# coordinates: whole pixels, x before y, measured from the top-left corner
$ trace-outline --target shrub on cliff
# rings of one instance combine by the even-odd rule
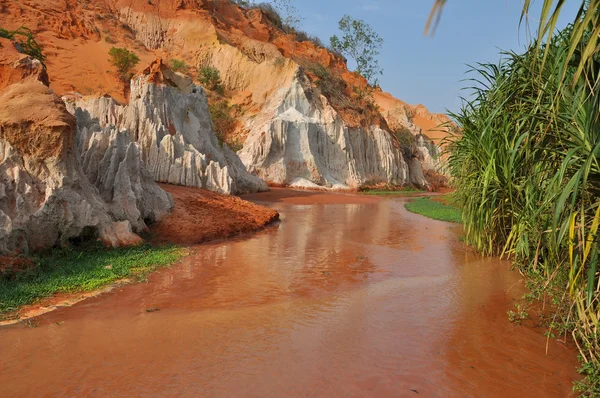
[[[184,73],[184,74],[188,72],[189,68],[186,64],[184,60],[174,59],[169,60],[169,65],[172,70],[176,72]]]
[[[232,110],[233,110],[226,100],[222,99],[216,99],[214,96],[209,98],[209,109],[213,126],[213,129],[220,142],[225,142],[227,137],[235,128],[237,121],[231,114]]]
[[[132,75],[132,70],[138,63],[140,61],[138,57],[135,53],[124,48],[120,48],[112,47],[109,51],[110,60],[111,64],[117,68],[118,75],[121,80],[126,81],[130,79]]]
[[[283,22],[281,17],[278,11],[274,8],[272,4],[268,3],[260,3],[255,6],[259,9],[262,10],[267,18],[272,24],[280,29],[283,29]]]
[[[380,116],[379,110],[375,104],[372,96],[365,95],[365,91],[358,93],[356,88],[352,87],[337,73],[333,70],[329,69],[318,63],[304,61],[302,65],[309,77],[315,84],[323,95],[328,99],[330,105],[337,111],[349,116],[355,122],[363,126],[369,126],[375,122]]]
[[[341,77],[333,73],[322,65],[318,63],[312,63],[307,66],[307,71],[315,76],[317,86],[325,97],[327,97],[334,108],[339,109],[348,108],[352,107],[351,99],[347,92],[347,84]]]
[[[225,90],[224,86],[223,86],[219,70],[213,67],[209,66],[204,66],[200,68],[198,75],[199,82],[207,89],[223,95]]]
[[[404,126],[400,125],[391,127],[391,133],[395,140],[399,143],[402,148],[404,156],[409,160],[413,155],[413,150],[417,144],[416,137]]]
[[[25,27],[20,27],[19,29],[12,31],[0,28],[0,37],[8,39],[12,41],[18,51],[37,59],[43,63],[45,59],[45,57],[42,52],[41,46],[36,41],[34,35],[31,30]]]

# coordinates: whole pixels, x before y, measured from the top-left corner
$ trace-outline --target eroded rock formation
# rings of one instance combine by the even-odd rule
[[[219,143],[212,129],[205,90],[201,87],[193,85],[189,77],[173,72],[158,60],[140,74],[132,79],[130,101],[128,106],[120,105],[110,97],[104,97],[78,100],[70,105],[71,110],[87,117],[78,117],[80,129],[87,127],[90,121],[94,120],[102,129],[112,126],[119,131],[126,131],[131,138],[139,144],[141,156],[149,171],[156,181],[201,188],[228,194],[239,194],[268,190],[265,182],[247,172],[244,166],[235,153],[223,144]]]
[[[28,0],[28,8],[22,8],[18,0],[6,0],[6,12],[0,15],[0,25],[10,28],[37,26],[36,33],[42,45],[52,49],[48,54],[53,89],[62,94],[77,92],[98,96],[107,93],[122,103],[131,102],[127,108],[104,98],[86,101],[85,107],[103,128],[110,122],[119,130],[127,129],[132,139],[140,144],[141,155],[155,180],[208,188],[221,192],[247,192],[265,187],[245,172],[237,158],[227,149],[222,150],[210,139],[194,140],[195,129],[204,128],[209,119],[195,115],[197,109],[186,100],[202,96],[199,91],[181,96],[182,86],[178,83],[179,91],[169,83],[149,86],[137,76],[131,89],[137,93],[125,96],[122,83],[114,78],[115,67],[108,62],[107,54],[111,46],[133,49],[141,60],[140,65],[146,65],[158,56],[167,59],[185,60],[189,76],[197,76],[202,67],[216,68],[220,72],[225,94],[221,100],[237,109],[232,115],[239,121],[233,131],[225,132],[224,139],[236,144],[245,142],[246,146],[241,154],[248,169],[268,180],[324,187],[354,187],[368,182],[424,184],[416,162],[421,162],[424,170],[437,170],[438,162],[429,143],[437,145],[446,132],[437,130],[437,124],[449,120],[442,115],[431,114],[422,105],[412,106],[379,91],[375,91],[375,102],[381,109],[380,121],[370,123],[361,118],[361,104],[345,105],[324,91],[330,106],[324,104],[319,94],[310,96],[312,90],[303,87],[309,104],[293,103],[300,69],[321,71],[346,85],[337,95],[352,97],[354,88],[364,83],[359,76],[349,71],[343,58],[329,51],[314,40],[296,41],[280,29],[266,13],[255,7],[241,7],[230,1],[171,1],[121,0],[66,4],[57,0]],[[423,134],[430,139],[409,153],[399,152],[394,138],[383,137],[391,120],[388,116],[398,110],[398,122],[415,135]],[[171,121],[180,117],[184,106],[191,106],[192,122],[183,127]],[[286,146],[304,133],[310,134],[309,144],[301,147]],[[297,110],[303,119],[298,126],[290,126],[288,111]],[[313,86],[319,85],[314,73],[306,72]],[[180,101],[163,109],[161,102]],[[69,36],[82,38],[65,43],[64,38]],[[39,23],[47,18],[51,24]],[[204,99],[198,98],[194,102],[203,103]]]
[[[4,47],[0,60],[0,70],[4,72],[2,82],[5,86],[0,91],[0,253],[28,252],[50,247],[63,245],[76,237],[99,237],[106,245],[115,246],[138,244],[143,240],[136,233],[146,229],[145,221],[156,221],[174,206],[169,194],[159,188],[142,165],[136,145],[117,132],[103,131],[91,126],[77,134],[75,118],[68,112],[63,101],[47,87],[47,77],[44,66],[37,60],[18,54],[11,54],[11,48]],[[80,154],[84,158],[85,173],[80,160]],[[81,152],[73,145],[76,140]],[[92,176],[94,184],[90,182],[88,175]]]
[[[419,160],[405,159],[402,149],[392,138],[390,134],[379,127],[373,126],[367,129],[359,127],[348,127],[324,96],[319,96],[313,91],[307,78],[300,70],[295,81],[268,105],[271,109],[262,111],[270,114],[265,123],[250,125],[250,132],[243,148],[238,154],[251,172],[272,183],[310,188],[327,188],[338,189],[357,188],[364,185],[383,183],[398,185],[411,183],[420,187],[427,187],[428,183],[423,176]]]
[[[146,169],[141,159],[139,147],[136,143],[132,142],[128,134],[124,132],[120,132],[110,125],[103,129],[97,124],[90,120],[87,114],[77,113],[77,117],[79,126],[76,142],[82,168],[92,184],[97,188],[102,198],[108,205],[112,216],[116,219],[129,220],[136,231],[144,231],[149,223],[157,222],[173,208],[173,200],[170,195],[159,187],[154,181],[152,176]]]
[[[65,244],[71,238],[89,234],[97,234],[109,245],[133,244],[141,242],[139,236],[133,233],[128,220],[118,223],[110,216],[107,206],[82,171],[72,145],[72,140],[75,129],[75,120],[66,110],[59,98],[40,82],[29,79],[24,82],[13,84],[0,92],[0,252],[28,251]]]

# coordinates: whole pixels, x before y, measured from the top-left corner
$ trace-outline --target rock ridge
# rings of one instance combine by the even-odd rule
[[[205,91],[202,87],[194,85],[189,77],[172,71],[158,59],[141,73],[132,79],[129,105],[120,105],[111,97],[89,98],[81,98],[68,105],[72,113],[85,112],[99,124],[101,128],[112,126],[119,131],[126,131],[133,141],[139,145],[141,158],[155,181],[200,188],[226,194],[241,194],[268,190],[266,183],[248,172],[236,154],[225,144],[220,143],[214,134]],[[80,128],[88,127],[83,119],[78,119]]]

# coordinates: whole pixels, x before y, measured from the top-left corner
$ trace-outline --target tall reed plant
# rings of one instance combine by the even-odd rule
[[[467,241],[485,254],[509,256],[525,271],[542,275],[545,286],[561,286],[563,315],[580,349],[584,362],[600,370],[600,344],[598,328],[600,323],[600,295],[598,230],[600,223],[600,111],[598,76],[600,64],[593,56],[581,73],[581,59],[594,32],[590,29],[574,52],[570,46],[575,28],[571,25],[545,43],[537,42],[523,54],[503,53],[499,64],[478,64],[472,68],[472,96],[464,102],[460,111],[451,115],[459,125],[461,134],[448,139],[448,166],[457,189],[457,198],[462,207]]]

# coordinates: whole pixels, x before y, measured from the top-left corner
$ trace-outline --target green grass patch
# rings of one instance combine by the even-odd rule
[[[425,216],[437,220],[458,223],[462,223],[462,217],[460,209],[451,204],[447,204],[434,200],[430,197],[421,197],[405,204],[406,209],[411,212]],[[441,199],[451,203],[451,196],[447,195],[441,197]]]
[[[420,193],[424,193],[425,191],[409,186],[404,187],[397,189],[366,189],[360,192],[361,194],[372,195],[407,195]]]
[[[56,250],[46,255],[41,255],[32,259],[36,266],[30,270],[18,273],[12,277],[0,278],[0,319],[4,317],[9,313],[18,310],[21,306],[34,303],[38,300],[62,292],[75,292],[92,291],[118,280],[129,278],[140,279],[146,277],[154,269],[172,264],[187,253],[184,249],[172,246],[154,247],[147,245],[129,248],[107,249],[95,245],[91,248],[65,249]]]

